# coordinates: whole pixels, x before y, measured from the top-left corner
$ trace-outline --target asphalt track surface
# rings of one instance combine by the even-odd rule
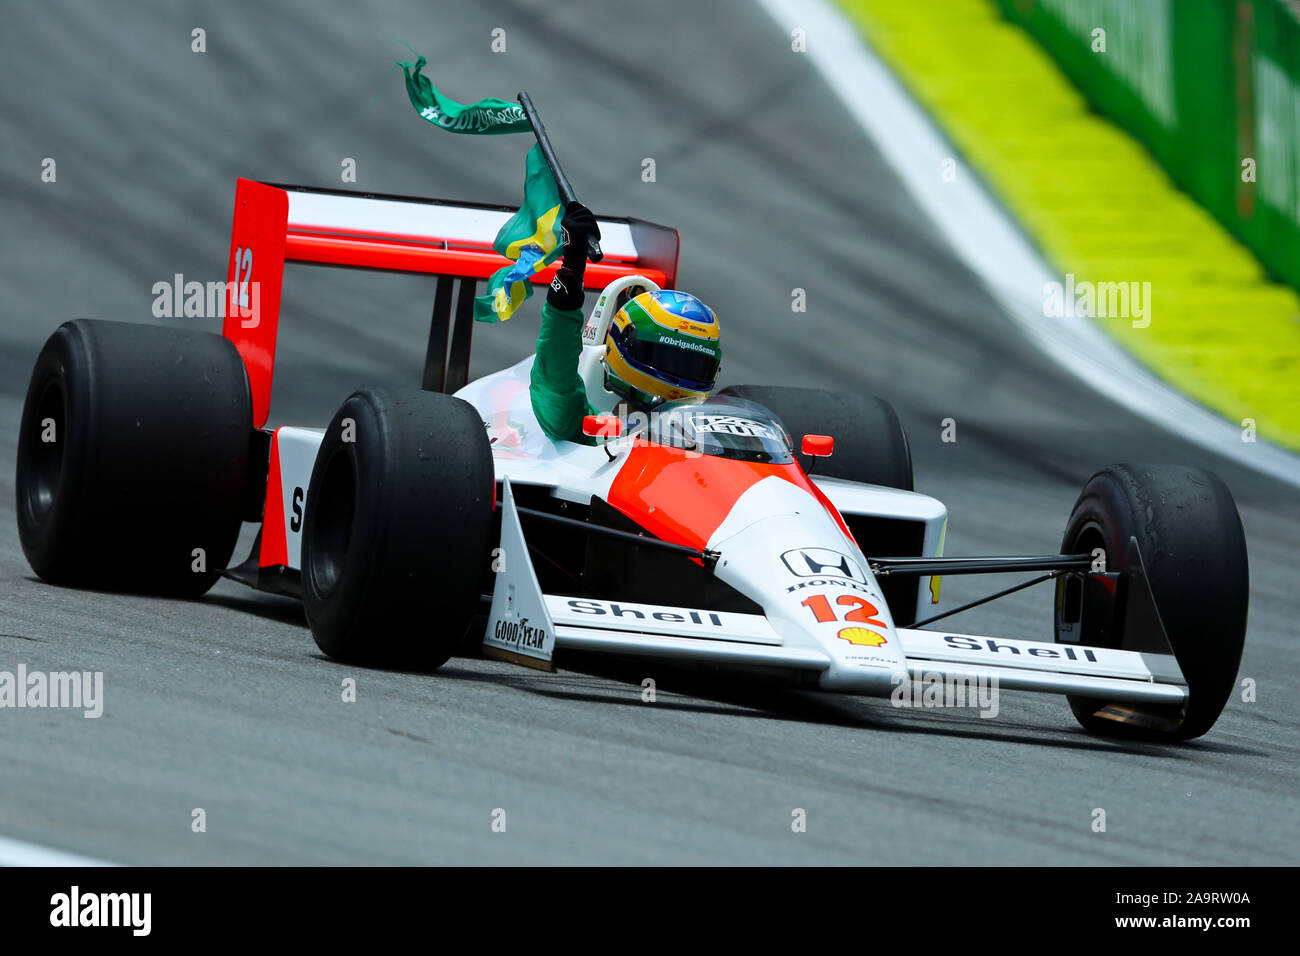
[[[713,304],[725,324],[725,380],[843,387],[889,396],[909,427],[919,488],[949,504],[948,554],[1053,551],[1077,492],[1097,466],[1127,460],[1196,462],[1220,471],[1235,494],[1246,526],[1252,569],[1251,621],[1241,675],[1258,680],[1258,702],[1232,701],[1211,734],[1188,745],[1117,744],[1085,735],[1060,697],[1006,694],[996,721],[965,712],[904,711],[873,701],[691,682],[663,686],[653,705],[622,675],[542,675],[479,659],[456,659],[434,675],[343,667],[319,655],[296,604],[224,582],[195,602],[60,590],[35,580],[20,551],[10,503],[0,521],[0,668],[104,671],[106,714],[96,721],[62,710],[0,710],[0,835],[121,863],[816,863],[1295,864],[1300,856],[1300,716],[1295,573],[1300,517],[1296,493],[1164,434],[1075,384],[1015,339],[1010,323],[946,248],[784,35],[752,3],[519,3],[419,3],[191,3],[152,12],[126,4],[9,4],[0,41],[3,228],[0,239],[0,499],[11,502],[17,424],[30,366],[45,337],[73,316],[149,321],[155,281],[223,279],[235,176],[338,187],[341,160],[356,159],[359,189],[504,202],[518,201],[523,140],[452,138],[416,117],[390,64],[408,42],[430,58],[433,81],[461,100],[527,88],[544,113],[573,183],[598,212],[644,216],[683,230],[681,285]],[[287,273],[273,423],[321,424],[359,383],[418,385],[432,280],[293,267]],[[1050,634],[1050,592],[1039,588],[958,619],[963,630],[1031,638]],[[477,329],[473,373],[481,375],[530,352],[535,306],[502,327]],[[945,607],[981,593],[978,579],[948,579]],[[492,28],[506,28],[507,53],[490,52]],[[192,28],[207,30],[207,53],[190,52]],[[806,289],[808,312],[791,313],[793,288]],[[42,158],[56,159],[57,182],[40,181]],[[341,680],[357,680],[357,702],[341,702]],[[939,440],[945,417],[957,421],[957,442]],[[1093,808],[1107,811],[1107,832],[1091,831]],[[641,181],[643,158],[655,158],[657,182]],[[793,808],[806,810],[807,832],[792,833]],[[206,811],[206,833],[191,832],[193,808]],[[492,832],[493,809],[506,810],[506,833]]]

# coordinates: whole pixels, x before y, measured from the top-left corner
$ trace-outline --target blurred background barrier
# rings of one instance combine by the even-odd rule
[[[934,190],[974,173],[1025,232],[1060,279],[1061,290],[1044,291],[1044,322],[1078,289],[1118,289],[1140,296],[1138,309],[1077,308],[1164,381],[1241,429],[1243,443],[1264,439],[1300,451],[1300,88],[1294,79],[1300,59],[1300,25],[1293,10],[1276,0],[936,0],[909,5],[887,0],[838,0],[868,43],[930,115],[955,149],[948,169],[934,172]]]
[[[1097,110],[1113,119],[1147,147],[1179,187],[1185,189],[1255,253],[1271,274],[1300,289],[1300,3],[1283,0],[994,0],[1005,16],[1030,32]]]

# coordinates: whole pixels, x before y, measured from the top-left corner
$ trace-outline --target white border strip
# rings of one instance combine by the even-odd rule
[[[0,836],[0,866],[29,867],[105,867],[116,865],[107,862]]]
[[[1300,488],[1300,457],[1265,441],[1243,442],[1241,428],[1167,386],[1086,318],[1046,318],[1043,309],[1045,283],[1061,281],[968,169],[960,168],[955,183],[940,182],[941,163],[957,154],[889,71],[864,44],[854,24],[825,0],[756,0],[787,34],[797,27],[806,31],[808,58],[856,122],[889,163],[914,200],[947,239],[960,259],[979,276],[1028,340],[1062,368],[1119,405],[1177,435],[1232,460]]]
[[[300,227],[385,232],[456,241],[493,243],[501,226],[513,215],[505,211],[344,195],[287,190],[289,200],[288,223]],[[609,255],[638,258],[629,224],[597,219],[600,225],[602,249]]]

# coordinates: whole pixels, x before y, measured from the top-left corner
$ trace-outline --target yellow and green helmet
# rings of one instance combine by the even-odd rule
[[[673,290],[656,290],[637,295],[622,306],[611,321],[606,338],[605,358],[607,388],[635,405],[648,408],[665,401],[703,401],[715,388],[721,359],[719,327],[715,313],[695,296]]]

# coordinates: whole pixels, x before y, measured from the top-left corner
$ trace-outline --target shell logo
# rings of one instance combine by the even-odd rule
[[[707,338],[711,337],[712,332],[712,328],[694,322],[688,319],[681,319],[676,326],[677,331],[689,333],[698,337]]]
[[[845,627],[838,632],[837,637],[855,645],[878,647],[887,643],[887,639],[883,635],[863,627]]]

